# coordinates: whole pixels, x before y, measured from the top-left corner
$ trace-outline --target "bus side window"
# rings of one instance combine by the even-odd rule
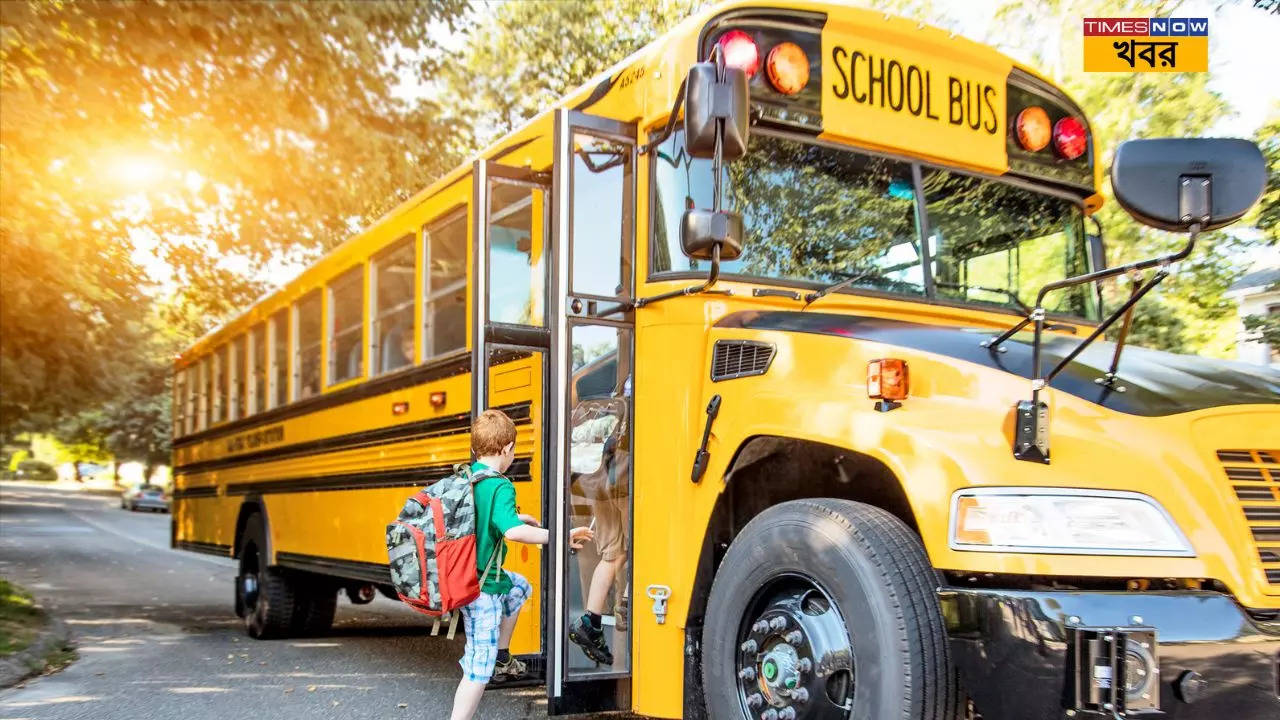
[[[426,300],[424,319],[425,358],[431,358],[465,346],[466,323],[466,252],[467,218],[465,212],[459,212],[424,229],[425,261],[424,293]]]
[[[186,379],[186,390],[184,394],[185,411],[184,416],[184,434],[192,434],[197,427],[196,410],[199,384],[198,365],[194,364],[185,369]]]
[[[199,365],[199,381],[198,386],[199,390],[197,414],[197,430],[204,430],[210,426],[211,406],[210,402],[212,379],[211,369],[212,355],[201,358]]]
[[[270,369],[269,408],[281,407],[288,402],[289,392],[288,386],[289,374],[289,342],[288,309],[283,309],[276,312],[270,319],[270,341],[271,346],[269,362]]]
[[[321,349],[321,296],[319,290],[311,292],[294,305],[295,350],[293,364],[294,372],[294,400],[300,400],[317,394],[320,389]]]
[[[172,416],[172,433],[175,437],[183,435],[184,429],[185,399],[186,383],[186,370],[181,370],[174,374],[173,379]]]
[[[329,366],[328,381],[330,385],[359,377],[363,371],[362,361],[364,304],[363,264],[346,272],[331,283],[328,291],[329,301],[330,343],[328,357]]]
[[[375,373],[389,372],[414,363],[414,286],[415,254],[412,235],[402,239],[374,259],[371,276],[375,307],[372,336],[371,363]]]
[[[211,379],[210,398],[211,412],[210,425],[217,424],[224,420],[225,397],[226,391],[226,362],[227,346],[224,345],[213,352],[211,366]]]
[[[247,381],[245,371],[246,352],[245,343],[245,336],[241,335],[230,344],[229,349],[231,355],[229,365],[229,401],[228,420],[236,420],[247,414]]]
[[[262,412],[265,408],[267,391],[266,382],[267,352],[265,324],[259,323],[252,331],[250,337],[251,352],[249,358],[250,365],[249,374],[251,385],[249,392],[249,406],[246,414],[254,414]]]

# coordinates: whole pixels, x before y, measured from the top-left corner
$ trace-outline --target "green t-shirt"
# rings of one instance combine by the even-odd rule
[[[522,524],[516,509],[515,488],[509,479],[501,475],[483,479],[473,485],[477,524],[476,532],[477,548],[477,577],[484,578],[485,568],[489,566],[496,547],[498,555],[489,568],[488,579],[483,581],[482,592],[493,594],[505,594],[513,587],[510,578],[501,570],[506,553],[505,531]],[[471,467],[473,473],[489,467],[476,461]]]

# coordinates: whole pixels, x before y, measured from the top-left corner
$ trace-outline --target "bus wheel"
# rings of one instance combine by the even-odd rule
[[[295,589],[295,607],[293,631],[295,635],[308,636],[322,634],[331,628],[336,611],[338,586],[325,578],[316,578],[310,582],[302,583]]]
[[[833,720],[852,717],[922,720],[950,720],[958,716],[957,690],[949,664],[946,634],[936,596],[937,578],[917,537],[899,519],[871,505],[835,499],[809,499],[784,503],[767,509],[751,520],[734,540],[721,563],[710,593],[702,635],[702,678],[710,719]]]
[[[236,579],[237,609],[242,611],[247,634],[256,639],[267,639],[287,637],[293,628],[297,590],[294,578],[279,568],[267,567],[266,560],[265,529],[260,515],[255,514],[248,519],[240,551],[240,572]]]

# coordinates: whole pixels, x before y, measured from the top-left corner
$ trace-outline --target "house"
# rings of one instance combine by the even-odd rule
[[[1244,321],[1245,317],[1270,315],[1280,317],[1280,264],[1258,269],[1253,269],[1229,287],[1225,295],[1236,301],[1240,321],[1237,348],[1237,359],[1241,361],[1280,369],[1280,346],[1267,344],[1257,331],[1247,331]]]

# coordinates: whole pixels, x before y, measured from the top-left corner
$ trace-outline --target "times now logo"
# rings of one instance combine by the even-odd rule
[[[1083,35],[1088,36],[1204,36],[1208,34],[1208,18],[1174,18],[1165,17],[1161,18],[1083,18]]]

